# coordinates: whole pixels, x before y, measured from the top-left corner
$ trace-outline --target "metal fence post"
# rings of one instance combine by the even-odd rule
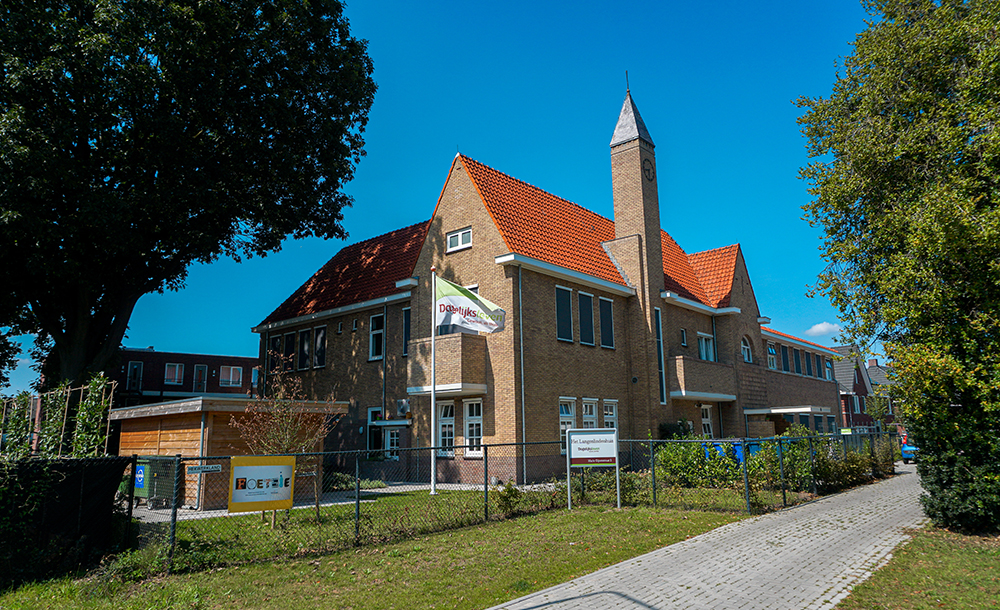
[[[651,477],[652,498],[652,502],[654,509],[657,505],[657,491],[655,469],[655,450],[654,441],[650,438],[650,457],[649,457]]]
[[[810,466],[811,484],[811,491],[813,495],[816,495],[816,487],[815,464],[815,455],[813,441],[813,439],[810,435],[809,439]]]
[[[778,437],[778,446],[779,468],[780,482],[781,486],[783,507],[787,507],[786,490],[786,484],[783,463],[783,450],[781,437]]]
[[[169,537],[169,544],[167,574],[169,575],[171,571],[173,558],[176,544],[176,532],[178,507],[181,485],[181,473],[182,469],[181,454],[176,454],[174,460],[174,475],[173,496]]]
[[[747,514],[752,514],[750,493],[748,469],[748,456],[745,438],[741,438],[740,441],[743,458],[742,463],[744,486],[744,492],[747,510]]]
[[[482,445],[483,451],[484,486],[484,522],[489,522],[489,486],[488,463],[488,445]]]
[[[355,453],[355,544],[356,546],[360,544],[360,450]]]

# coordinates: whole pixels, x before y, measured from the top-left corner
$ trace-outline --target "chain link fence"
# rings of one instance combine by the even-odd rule
[[[314,555],[364,545],[372,545],[567,506],[566,458],[559,442],[454,447],[436,454],[437,480],[432,494],[430,448],[300,454],[296,456],[292,509],[249,513],[229,513],[230,457],[139,457],[129,474],[137,546],[164,545],[168,568],[181,571],[274,558]],[[618,441],[622,505],[760,514],[892,473],[896,440],[888,436],[831,435],[800,438]],[[574,469],[569,481],[574,506],[586,504],[615,505],[617,500],[614,468]]]

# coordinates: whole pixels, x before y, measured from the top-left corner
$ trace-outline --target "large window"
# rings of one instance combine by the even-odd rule
[[[400,436],[400,428],[387,428],[385,432],[385,458],[389,460],[399,460]]]
[[[794,368],[794,372],[798,374],[802,374],[801,359],[801,352],[797,349],[793,349]]]
[[[326,342],[326,326],[321,326],[314,329],[314,339],[313,366],[316,368],[325,368]]]
[[[221,387],[239,387],[242,383],[242,367],[226,366],[220,366],[219,383]]]
[[[833,364],[831,360],[827,359],[826,362],[826,379],[832,381],[834,378]]]
[[[614,335],[613,306],[613,300],[601,297],[599,300],[601,333],[601,346],[607,348],[615,348]]]
[[[572,308],[571,298],[572,294],[571,290],[557,286],[555,291],[557,339],[567,341],[573,341],[573,331]]]
[[[580,321],[580,343],[586,345],[594,345],[595,341],[593,305],[593,295],[581,292],[578,295],[578,301]]]
[[[312,348],[312,334],[311,329],[307,329],[299,331],[298,352],[298,369],[302,370],[310,368],[312,364],[311,352]]]
[[[767,343],[768,363],[768,369],[777,369],[777,363],[776,346],[772,343]]]
[[[742,357],[744,362],[749,363],[753,362],[752,350],[750,342],[746,336],[741,339],[741,351]]]
[[[282,343],[282,335],[270,336],[267,357],[268,367],[268,371],[278,371],[281,365]]]
[[[584,399],[582,406],[582,427],[586,429],[593,428],[597,428],[597,399]]]
[[[384,317],[381,313],[370,317],[369,342],[369,360],[379,360],[383,359],[384,353]]]
[[[781,347],[781,353],[782,369],[785,373],[790,371],[788,350],[787,346],[783,345]]]
[[[813,375],[812,364],[812,355],[804,351],[803,355],[805,363],[806,375],[811,376]]]
[[[284,337],[284,346],[282,354],[282,369],[286,371],[292,370],[294,366],[295,346],[295,333],[287,333]]]
[[[617,422],[618,414],[617,409],[618,405],[617,401],[605,400],[603,406],[603,424],[604,428],[617,428]]]
[[[815,376],[819,378],[823,378],[823,360],[821,355],[817,354],[815,356]]]
[[[410,341],[411,329],[411,308],[407,307],[402,310],[403,336],[403,349],[402,353],[404,356],[408,355],[408,345]]]
[[[483,434],[482,423],[482,400],[471,400],[464,402],[465,412],[465,421],[466,443],[467,447],[465,455],[472,457],[478,457],[482,456],[482,438]]]
[[[703,333],[698,333],[699,357],[704,360],[715,361],[714,342],[714,336]]]
[[[654,308],[655,342],[656,340],[658,374],[659,394],[660,404],[666,404],[666,385],[664,353],[662,334],[662,323],[661,310],[658,308]]]
[[[447,252],[451,252],[464,249],[471,247],[471,227],[449,232],[446,236]]]
[[[439,431],[438,444],[438,455],[447,456],[454,456],[455,425],[454,420],[454,403],[448,402],[446,403],[438,403],[439,416],[438,417],[438,427]]]
[[[567,448],[567,431],[575,426],[575,398],[570,398],[562,397],[559,403],[559,433],[561,453],[565,455]]]
[[[164,383],[170,385],[179,385],[183,383],[184,367],[184,363],[167,363],[165,369],[165,376]]]

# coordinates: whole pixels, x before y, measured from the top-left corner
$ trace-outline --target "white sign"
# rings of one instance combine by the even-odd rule
[[[617,445],[617,430],[613,428],[589,429],[568,430],[567,435],[570,467],[576,467],[613,466],[617,465],[618,450]]]

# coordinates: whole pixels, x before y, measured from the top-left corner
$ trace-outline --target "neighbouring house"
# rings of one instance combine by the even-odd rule
[[[896,418],[896,406],[891,390],[895,382],[891,377],[892,373],[892,366],[884,364],[880,364],[877,359],[872,358],[868,360],[867,373],[873,389],[874,396],[879,400],[884,401],[887,418],[887,423],[891,423],[898,431],[902,431],[902,425]]]
[[[868,409],[876,397],[868,372],[857,345],[833,346],[839,357],[834,364],[835,375],[839,385],[841,418],[846,428],[851,428],[853,432],[864,434],[881,431],[882,423],[871,416]]]
[[[185,398],[202,397],[251,396],[255,387],[257,359],[253,357],[231,356],[156,351],[153,347],[143,348],[122,348],[120,352],[120,366],[108,372],[109,378],[117,382],[116,406],[128,406],[154,403]]]
[[[264,374],[280,366],[298,372],[308,393],[350,402],[347,417],[328,439],[328,448],[374,450],[393,460],[404,447],[439,446],[438,466],[454,480],[478,480],[483,444],[564,440],[568,428],[615,427],[625,439],[657,438],[661,424],[687,423],[695,432],[712,437],[771,436],[796,421],[823,433],[839,428],[838,387],[833,374],[833,350],[765,327],[739,244],[688,254],[661,228],[654,143],[628,92],[610,143],[614,215],[613,221],[460,154],[454,158],[430,220],[345,247],[258,325]],[[436,337],[436,405],[431,405],[431,267],[438,275],[482,295],[507,311],[506,329],[494,334],[447,333]],[[524,480],[527,460],[517,460],[509,477]],[[431,431],[431,408],[436,409],[436,429]]]

